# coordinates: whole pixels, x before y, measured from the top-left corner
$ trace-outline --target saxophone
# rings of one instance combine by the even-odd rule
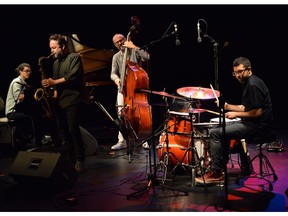
[[[37,89],[34,94],[34,99],[37,101],[41,101],[42,103],[42,108],[43,108],[48,119],[53,120],[54,118],[54,116],[51,103],[52,99],[52,92],[51,94],[52,89],[49,88],[49,89],[43,87]],[[39,70],[41,74],[41,80],[46,79],[48,78],[44,71],[43,67],[42,65],[44,60],[47,60],[53,56],[53,54],[48,55],[50,56],[44,57],[43,56],[38,59],[38,62]]]

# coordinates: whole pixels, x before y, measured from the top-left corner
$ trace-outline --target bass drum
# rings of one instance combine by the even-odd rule
[[[166,133],[162,133],[159,138],[158,153],[158,158],[160,162],[163,158],[163,156],[169,152],[169,168],[172,169],[178,164],[183,166],[187,166],[192,163],[192,151],[191,149],[187,151],[191,145],[191,136],[186,135],[188,136],[173,134],[168,134],[168,152],[167,150]],[[210,160],[208,150],[209,152],[208,144],[208,140],[204,139],[194,138],[195,154],[194,158],[199,171],[207,168],[210,164]]]

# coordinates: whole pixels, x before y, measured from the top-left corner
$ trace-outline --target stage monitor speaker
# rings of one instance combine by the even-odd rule
[[[29,190],[31,185],[35,190],[51,192],[67,189],[73,186],[77,180],[78,174],[74,167],[62,155],[58,153],[44,152],[37,152],[19,151],[10,169],[9,174],[19,185],[29,186]]]

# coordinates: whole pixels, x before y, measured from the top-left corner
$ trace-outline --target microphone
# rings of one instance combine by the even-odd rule
[[[177,25],[178,24],[174,23],[174,31],[176,36],[175,45],[178,46],[181,44],[179,39],[178,36],[178,30]]]
[[[201,32],[200,28],[200,24],[198,19],[197,26],[197,33],[198,35],[197,42],[200,43],[202,42],[202,40],[200,36],[200,30]]]
[[[14,82],[22,86],[23,87],[30,88],[34,88],[32,86],[19,82]]]

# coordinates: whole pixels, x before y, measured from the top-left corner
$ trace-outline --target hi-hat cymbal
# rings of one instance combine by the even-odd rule
[[[167,93],[163,91],[155,91],[143,89],[138,90],[140,91],[150,93],[159,95],[167,97],[170,97],[176,99],[185,100],[186,102],[186,99],[182,97],[172,95]]]
[[[212,90],[208,88],[196,87],[183,87],[178,89],[177,88],[177,93],[185,97],[196,99],[211,99],[215,98],[215,96]],[[214,90],[215,93],[218,98],[220,96],[220,92],[216,90]]]
[[[193,108],[189,110],[184,110],[180,112],[173,111],[169,111],[170,114],[174,114],[178,115],[189,116],[189,113],[200,113],[207,112],[207,110],[203,109]]]

